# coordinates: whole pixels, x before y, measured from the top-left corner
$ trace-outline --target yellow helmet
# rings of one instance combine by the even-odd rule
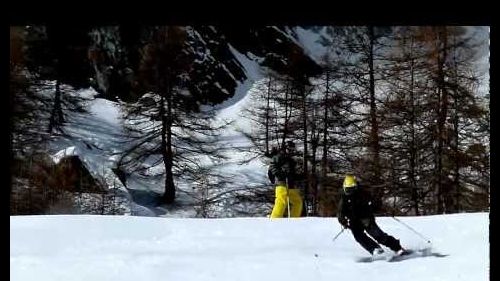
[[[357,186],[357,181],[355,176],[351,175],[346,175],[346,176],[343,183],[343,188],[346,193],[349,193],[353,188]]]

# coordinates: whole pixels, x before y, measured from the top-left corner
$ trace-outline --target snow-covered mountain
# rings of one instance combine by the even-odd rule
[[[369,263],[358,263],[357,259],[370,255],[356,243],[350,231],[345,231],[332,243],[332,238],[342,229],[335,218],[268,219],[264,218],[195,219],[154,218],[119,216],[11,216],[10,221],[10,281],[95,280],[147,281],[166,280],[214,280],[218,281],[249,280],[298,280],[360,280],[383,281],[418,280],[463,281],[489,281],[490,271],[488,221],[487,212],[419,217],[403,217],[399,219],[432,241],[430,252],[442,254],[446,257],[424,256],[393,263],[382,260]],[[415,249],[429,247],[429,243],[389,216],[376,219],[382,229],[398,238],[405,247]]]

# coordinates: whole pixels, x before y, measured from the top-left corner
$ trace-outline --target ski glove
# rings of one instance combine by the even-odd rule
[[[341,216],[338,219],[341,225],[345,228],[349,228],[350,224],[349,221],[350,220],[345,217]]]

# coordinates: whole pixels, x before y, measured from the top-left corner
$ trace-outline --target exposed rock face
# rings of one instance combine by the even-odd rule
[[[92,86],[107,99],[114,100],[118,97],[125,101],[135,101],[145,93],[139,73],[146,46],[151,43],[157,27],[153,26],[128,25],[112,26],[95,26],[52,25],[48,26],[30,26],[25,39],[37,64],[44,66],[39,69],[51,74],[45,75],[47,79],[57,79],[76,88]],[[319,73],[320,68],[299,42],[295,27],[264,26],[260,27],[230,26],[181,26],[177,27],[186,33],[184,50],[190,57],[188,77],[184,82],[189,91],[201,99],[202,104],[216,105],[232,97],[238,84],[248,78],[243,64],[234,53],[238,52],[262,66],[280,74],[301,75],[308,77]],[[314,34],[314,28],[308,28]]]
[[[193,53],[196,58],[193,63],[188,83],[194,87],[189,90],[204,93],[207,104],[218,104],[233,96],[238,82],[244,81],[247,77],[243,66],[234,55],[231,48],[256,61],[262,66],[282,74],[293,74],[298,69],[306,76],[310,76],[320,73],[320,68],[295,41],[292,29],[284,27],[235,28],[226,27],[198,26],[196,27],[185,27],[188,35],[187,41],[188,47]],[[138,87],[137,74],[141,57],[141,51],[146,41],[150,27],[131,26],[97,27],[90,32],[93,44],[89,50],[89,58],[95,72],[94,87],[110,100],[119,97],[126,101],[136,100],[143,92]]]
[[[13,176],[10,204],[11,214],[43,214],[54,208],[54,206],[65,206],[65,212],[70,213],[75,212],[80,206],[75,206],[74,197],[77,194],[102,194],[99,196],[105,196],[108,192],[105,187],[98,180],[94,178],[78,156],[67,156],[63,158],[55,165],[50,156],[43,154],[37,154],[28,159],[22,160],[15,160],[11,168]]]
[[[76,192],[99,193],[105,192],[97,180],[92,176],[81,160],[78,156],[68,156],[60,160],[60,161],[55,167],[55,175],[60,178],[55,180],[59,183],[59,187],[66,190]]]

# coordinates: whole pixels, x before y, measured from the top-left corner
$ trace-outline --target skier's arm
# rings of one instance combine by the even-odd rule
[[[339,201],[337,215],[339,223],[345,228],[347,228],[349,225],[349,221],[345,215],[343,206],[344,206],[343,200],[345,199],[342,196],[341,199]]]
[[[338,205],[337,216],[339,217],[343,216],[343,199],[342,197],[339,201]]]

